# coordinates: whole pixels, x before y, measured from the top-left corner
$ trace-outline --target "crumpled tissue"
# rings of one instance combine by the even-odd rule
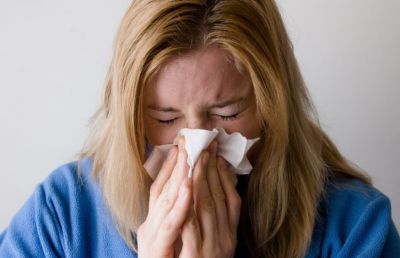
[[[189,177],[192,177],[193,169],[202,151],[207,148],[212,141],[216,139],[218,143],[217,155],[221,156],[231,165],[229,170],[236,174],[249,174],[252,169],[252,167],[246,155],[248,151],[254,143],[258,141],[260,137],[252,139],[248,139],[241,134],[237,132],[228,135],[223,128],[214,128],[213,130],[195,129],[183,128],[178,133],[172,144],[158,145],[153,147],[151,152],[144,165],[145,168],[148,173],[154,180],[160,170],[163,163],[167,156],[168,152],[172,146],[178,144],[178,137],[182,134],[185,138],[185,149],[188,155],[187,162],[189,166]]]

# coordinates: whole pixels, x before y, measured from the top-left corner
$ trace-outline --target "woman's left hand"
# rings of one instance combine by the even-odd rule
[[[235,251],[237,240],[236,233],[240,215],[241,200],[239,195],[236,190],[234,182],[236,178],[228,169],[227,162],[222,158],[216,156],[217,148],[217,142],[214,141],[208,150],[204,151],[195,166],[193,174],[193,186],[194,204],[183,226],[181,235],[182,243],[182,248],[179,257],[233,257]]]

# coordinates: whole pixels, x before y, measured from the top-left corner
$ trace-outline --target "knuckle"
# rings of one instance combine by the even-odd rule
[[[169,198],[171,197],[165,197],[162,202],[162,206],[167,210],[171,210],[174,204],[174,202]]]
[[[222,249],[221,251],[220,243],[216,242],[214,243],[212,243],[204,244],[201,249],[202,257],[211,257],[216,258],[225,257],[223,254]]]
[[[223,257],[229,257],[233,254],[236,247],[236,243],[235,240],[230,237],[226,238],[229,240],[225,241],[222,249]]]
[[[201,202],[200,203],[203,209],[207,210],[208,211],[214,211],[215,207],[214,201],[212,197],[213,196],[208,195],[208,196],[202,198]]]
[[[214,191],[213,196],[215,200],[216,201],[220,202],[224,202],[226,201],[226,197],[224,192],[219,189],[218,189]]]
[[[173,224],[171,220],[166,219],[166,220],[163,221],[161,225],[162,230],[166,231],[170,231],[173,230]]]
[[[236,247],[236,242],[235,240],[231,240],[230,242],[229,240],[229,246],[228,244],[227,249],[228,253],[233,253]]]
[[[189,223],[188,223],[190,227],[194,229],[198,228],[198,224],[196,219],[195,216],[190,216],[189,221]]]
[[[216,257],[224,257],[224,254],[221,248],[217,248],[216,251],[215,255],[216,254],[215,258]]]

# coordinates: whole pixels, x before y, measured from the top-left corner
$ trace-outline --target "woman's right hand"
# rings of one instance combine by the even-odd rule
[[[181,230],[192,204],[192,179],[187,177],[189,168],[186,162],[187,156],[184,146],[184,137],[180,137],[178,147],[173,146],[170,151],[167,159],[164,163],[157,177],[153,183],[150,190],[149,211],[145,222],[139,227],[137,232],[138,252],[138,257],[142,258],[151,257],[157,257],[168,258],[174,256],[174,243],[180,236]]]

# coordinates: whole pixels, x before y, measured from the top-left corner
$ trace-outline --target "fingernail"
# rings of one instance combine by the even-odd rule
[[[186,150],[184,148],[182,144],[182,141],[180,141],[179,144],[179,151],[178,149],[179,153],[179,160],[186,160],[185,158],[185,154]]]
[[[179,136],[178,145],[180,150],[184,149],[185,141],[185,140],[184,136]]]

